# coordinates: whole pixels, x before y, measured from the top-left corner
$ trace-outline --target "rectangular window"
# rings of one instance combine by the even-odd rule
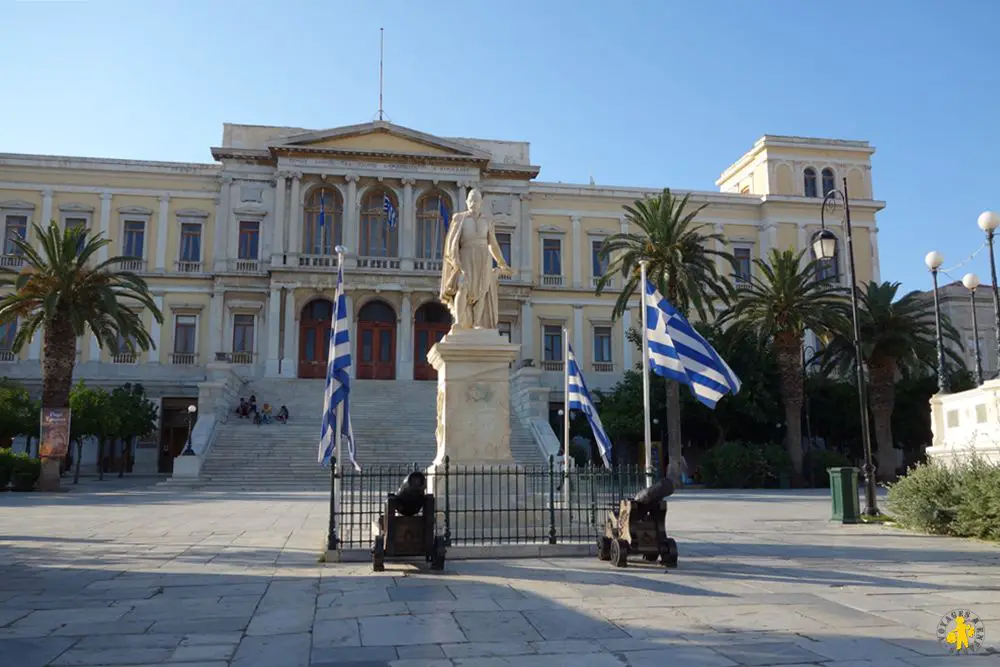
[[[498,324],[498,331],[502,337],[504,337],[509,344],[511,341],[511,323],[509,322],[500,321]]]
[[[0,324],[0,351],[5,352],[11,351],[17,331],[17,325],[16,320],[13,320]]]
[[[601,257],[601,251],[604,241],[602,240],[592,240],[592,276],[595,278],[601,278],[607,271],[608,267],[608,263],[607,259]]]
[[[748,282],[751,276],[752,258],[752,252],[750,248],[742,247],[736,247],[733,252],[736,263],[735,272],[735,278],[737,282]]]
[[[86,228],[88,222],[86,218],[76,217],[67,217],[65,220],[65,233],[76,228]],[[85,235],[80,238],[77,249],[78,253],[84,246],[86,241],[86,237]]]
[[[195,223],[183,223],[181,226],[181,236],[180,261],[185,262],[201,262],[201,238],[202,228],[201,224]]]
[[[545,325],[543,328],[544,352],[544,361],[562,362],[563,358],[563,350],[562,327],[555,325]]]
[[[255,316],[250,314],[236,314],[234,317],[233,342],[233,353],[253,353],[253,348],[254,326]]]
[[[14,242],[15,239],[25,239],[27,227],[27,215],[7,215],[5,223],[5,242],[4,253],[8,255],[20,255],[21,251]]]
[[[129,220],[124,222],[123,256],[132,258],[141,259],[144,255],[144,237],[145,223],[141,221]]]
[[[543,275],[562,276],[561,259],[561,241],[558,239],[543,239]]]
[[[196,338],[197,316],[193,315],[176,315],[175,320],[174,343],[174,354],[194,354],[196,351]]]
[[[511,255],[511,234],[506,232],[497,232],[496,236],[498,244],[500,247],[502,256],[503,256],[508,266],[511,266],[512,262]],[[494,259],[494,267],[496,263]]]
[[[255,221],[241,221],[239,224],[239,232],[238,259],[255,260],[259,258],[259,223]]]
[[[595,363],[612,363],[612,331],[610,326],[596,326],[593,331],[594,335],[593,345],[594,347],[593,358]]]

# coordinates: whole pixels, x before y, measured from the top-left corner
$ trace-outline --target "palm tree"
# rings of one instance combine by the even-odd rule
[[[936,333],[933,309],[928,307],[927,299],[918,290],[895,299],[901,283],[872,281],[859,288],[859,321],[862,345],[862,355],[868,372],[869,402],[877,445],[877,477],[882,480],[891,479],[895,474],[892,426],[892,418],[895,402],[895,386],[900,375],[905,377],[935,369],[936,363]],[[836,334],[821,355],[822,368],[827,372],[835,371],[848,378],[856,374],[856,359],[852,328]],[[955,343],[959,349],[962,345],[960,335],[945,314],[941,315],[942,335]],[[963,361],[950,345],[944,350],[950,360],[961,366]]]
[[[738,289],[736,301],[719,317],[722,324],[731,324],[737,332],[754,334],[772,342],[779,371],[781,397],[785,413],[786,445],[794,470],[797,482],[801,483],[803,461],[801,419],[803,402],[802,346],[804,333],[809,329],[824,339],[844,329],[848,321],[846,290],[830,280],[821,279],[818,274],[822,260],[803,263],[804,252],[773,249],[767,262],[760,259],[753,260],[759,272]]]
[[[155,349],[155,343],[144,327],[138,314],[122,301],[129,300],[148,309],[159,323],[164,320],[143,279],[130,272],[116,269],[130,258],[114,257],[92,265],[88,264],[99,250],[111,243],[99,234],[91,234],[83,227],[70,228],[63,232],[53,220],[46,229],[33,225],[41,247],[37,250],[23,238],[12,240],[25,262],[20,270],[4,268],[3,273],[14,275],[0,279],[0,287],[11,287],[12,291],[0,298],[0,322],[19,320],[19,326],[13,344],[14,352],[20,351],[34,336],[38,329],[43,329],[42,388],[42,407],[68,407],[76,354],[76,340],[89,331],[95,336],[100,346],[111,349],[121,337],[130,351]]]
[[[605,240],[600,251],[601,257],[608,262],[604,275],[600,277],[596,290],[599,295],[618,276],[625,282],[613,309],[612,318],[618,319],[627,311],[629,302],[638,294],[641,298],[645,289],[640,283],[640,262],[647,262],[647,276],[672,305],[686,316],[693,310],[703,322],[714,312],[714,302],[727,302],[732,290],[730,281],[718,271],[717,259],[721,258],[733,264],[733,256],[712,246],[726,241],[722,235],[709,231],[708,225],[696,221],[697,217],[707,206],[702,205],[688,212],[689,194],[678,200],[667,188],[662,193],[624,207],[628,223],[639,229],[637,233],[625,232],[612,235]],[[679,387],[676,382],[668,382],[666,408],[669,474],[675,483],[680,483],[681,437],[680,400]]]

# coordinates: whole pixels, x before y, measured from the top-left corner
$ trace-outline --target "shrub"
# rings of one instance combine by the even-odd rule
[[[39,478],[41,473],[41,461],[32,457],[25,453],[12,454],[13,462],[11,475],[12,487],[14,491],[29,491],[33,489]]]
[[[728,442],[711,448],[706,454],[701,465],[701,475],[703,483],[716,488],[775,488],[788,478],[791,470],[790,460],[784,448],[775,444],[762,445],[739,442]]]
[[[829,475],[826,469],[841,467],[849,467],[853,464],[847,456],[839,452],[832,450],[813,449],[806,453],[804,459],[804,466],[808,474],[812,486],[818,488],[829,488]]]
[[[889,488],[888,503],[893,517],[903,526],[932,533],[1000,540],[1000,465],[990,463],[974,456],[970,461],[951,466],[930,462],[916,465]]]
[[[0,449],[0,491],[5,491],[9,483],[14,465],[14,454],[8,449]]]

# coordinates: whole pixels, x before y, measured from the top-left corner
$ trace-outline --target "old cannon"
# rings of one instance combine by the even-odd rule
[[[641,554],[646,561],[655,562],[658,558],[665,567],[676,567],[678,562],[678,549],[675,541],[668,536],[666,527],[667,499],[674,491],[672,480],[664,479],[641,491],[633,498],[621,500],[618,511],[609,511],[605,524],[604,536],[598,539],[598,556],[600,560],[611,561],[616,567],[625,567],[629,553]]]
[[[372,563],[374,571],[384,571],[385,558],[402,559],[422,557],[429,563],[432,570],[443,570],[446,552],[445,538],[436,535],[435,515],[435,496],[427,492],[427,479],[423,472],[412,472],[405,479],[396,492],[388,494],[384,513],[379,516],[373,527]]]

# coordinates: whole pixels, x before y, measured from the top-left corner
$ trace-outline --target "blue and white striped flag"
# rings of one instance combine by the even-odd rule
[[[660,376],[688,385],[697,400],[713,410],[718,402],[727,393],[735,394],[740,391],[741,382],[729,366],[708,343],[658,291],[648,279],[645,288],[644,303],[650,368]]]
[[[388,194],[385,194],[383,200],[383,209],[387,216],[386,221],[387,224],[390,229],[394,229],[396,227],[398,218],[397,215],[397,211]]]
[[[577,409],[585,414],[597,442],[601,457],[605,465],[610,468],[612,445],[591,399],[586,385],[571,346],[568,346],[567,372],[568,376],[568,404],[570,409]]]
[[[445,203],[443,199],[439,197],[439,215],[442,221],[445,232],[449,229],[450,218],[449,213]]]
[[[328,365],[321,432],[318,456],[319,463],[329,465],[334,452],[337,423],[337,407],[343,403],[341,431],[341,444],[345,445],[351,463],[357,471],[362,470],[355,459],[355,446],[349,408],[351,354],[350,347],[346,300],[343,283],[343,264],[338,267],[337,288],[328,353]]]

